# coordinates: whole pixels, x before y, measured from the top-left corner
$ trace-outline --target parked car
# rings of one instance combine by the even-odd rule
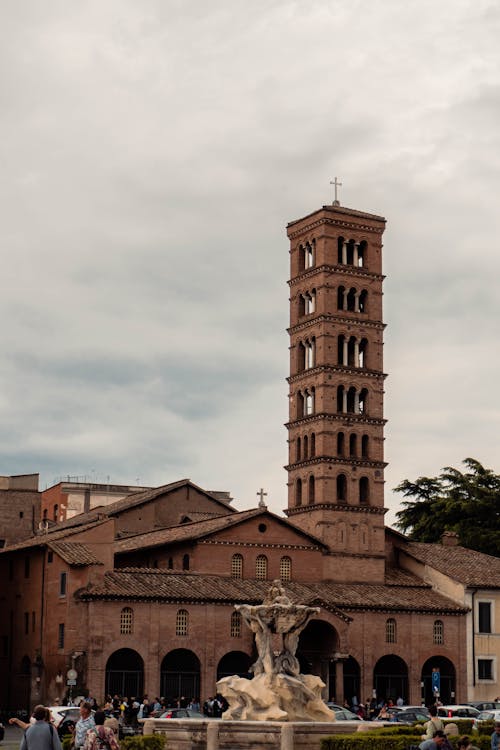
[[[438,715],[444,722],[459,718],[468,719],[472,719],[477,718],[480,712],[470,705],[449,705],[447,706],[442,706],[438,707],[437,712]]]
[[[494,710],[500,710],[500,702],[496,701],[491,701],[487,702],[467,702],[467,704],[481,711]]]
[[[70,719],[76,722],[80,718],[80,714],[79,707],[73,706],[48,706],[51,713],[52,721],[57,730],[62,722]]]
[[[160,715],[159,719],[175,719],[179,718],[198,719],[207,719],[202,713],[190,708],[171,708]]]
[[[419,708],[414,708],[416,709],[401,710],[394,713],[390,720],[392,722],[410,724],[421,722],[427,722],[430,718],[430,714],[424,708],[424,712]]]
[[[339,721],[365,721],[356,714],[350,710],[344,707],[339,705],[332,702],[326,702],[327,707],[334,711],[336,720]]]
[[[478,731],[482,722],[489,721],[500,721],[500,710],[491,710],[487,711],[481,711],[477,717],[473,721],[473,730]]]

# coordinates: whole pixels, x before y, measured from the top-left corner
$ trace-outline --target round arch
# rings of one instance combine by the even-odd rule
[[[320,676],[326,686],[324,696],[328,699],[335,694],[335,682],[336,674],[334,656],[339,649],[339,635],[336,629],[327,621],[312,619],[300,635],[296,654],[300,664],[301,672],[305,674],[312,674]]]
[[[408,687],[408,668],[406,662],[400,657],[394,654],[390,654],[380,658],[375,665],[373,676],[373,684],[376,691],[377,698],[387,700],[392,699],[395,704],[397,699],[400,696],[407,702],[409,696]]]
[[[127,648],[122,648],[112,653],[108,659],[106,664],[105,677],[105,694],[128,696],[142,696],[144,691],[144,663],[142,658],[139,653],[134,650]]]
[[[240,651],[230,651],[223,656],[220,660],[217,667],[217,680],[229,676],[237,675],[240,677],[251,679],[252,675],[249,671],[252,662],[252,658],[247,653]]]
[[[362,702],[360,691],[361,683],[361,674],[360,665],[354,657],[350,656],[343,664],[343,680],[344,698],[348,700],[350,705],[352,705],[352,699],[355,695],[358,699],[358,702]]]
[[[160,679],[160,695],[165,696],[168,702],[182,696],[189,698],[200,699],[200,662],[195,653],[187,649],[176,649],[169,652],[163,659],[161,664]],[[169,702],[168,705],[174,705]]]
[[[423,698],[425,695],[425,704],[428,705],[436,700],[437,695],[433,695],[432,682],[432,672],[439,669],[440,677],[440,682],[439,699],[445,705],[454,703],[456,692],[456,670],[454,665],[447,657],[436,655],[428,659],[423,665],[421,675],[421,681],[423,684]]]

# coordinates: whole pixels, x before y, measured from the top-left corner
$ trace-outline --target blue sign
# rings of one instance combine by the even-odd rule
[[[440,673],[439,669],[433,669],[432,674],[432,690],[433,694],[439,695],[440,691]]]

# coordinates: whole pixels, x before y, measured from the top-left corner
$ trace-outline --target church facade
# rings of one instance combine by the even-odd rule
[[[130,494],[110,504],[82,513],[5,547],[0,553],[0,570],[6,582],[0,612],[0,671],[9,677],[0,687],[0,703],[13,708],[88,692],[100,700],[107,693],[204,699],[215,692],[217,680],[229,674],[249,675],[255,654],[252,638],[233,605],[261,602],[271,581],[280,578],[291,599],[320,609],[302,633],[297,652],[303,671],[320,675],[325,683],[325,699],[403,698],[408,704],[432,699],[431,674],[439,669],[442,702],[467,701],[467,604],[435,586],[404,550],[407,540],[384,527],[384,463],[382,265],[384,218],[332,204],[288,225],[290,244],[290,335],[288,505],[283,518],[263,507],[237,512],[225,493],[210,493],[186,480]],[[66,673],[70,667],[77,671],[76,685],[67,685]]]

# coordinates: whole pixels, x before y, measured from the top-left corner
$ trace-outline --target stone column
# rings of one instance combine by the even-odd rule
[[[347,338],[344,338],[343,345],[343,365],[346,366],[348,365],[348,342]]]
[[[356,312],[360,312],[360,308],[359,301],[361,292],[360,291],[356,291],[354,297],[354,311]]]
[[[342,248],[342,264],[346,265],[347,263],[347,256],[348,240],[344,240]]]
[[[359,368],[360,364],[359,342],[358,340],[359,339],[355,339],[354,344],[354,366]]]
[[[359,398],[359,393],[356,389],[354,395],[354,413],[359,415],[360,411]]]
[[[358,265],[358,258],[359,244],[361,243],[354,243],[353,254],[353,265],[357,267]]]
[[[344,387],[343,396],[342,411],[343,413],[347,413],[347,389],[345,388]]]

